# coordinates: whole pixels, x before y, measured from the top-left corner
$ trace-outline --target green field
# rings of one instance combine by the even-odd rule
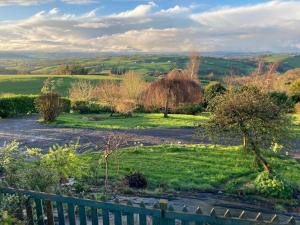
[[[39,94],[43,85],[43,83],[48,77],[52,77],[56,80],[61,79],[63,84],[57,87],[59,92],[62,96],[67,96],[69,88],[71,83],[81,79],[89,80],[96,83],[104,79],[121,79],[115,76],[93,75],[78,75],[74,76],[68,75],[0,75],[0,95],[7,94]]]
[[[61,126],[67,127],[82,128],[92,128],[115,129],[136,129],[159,128],[165,128],[188,127],[193,127],[202,122],[208,119],[208,114],[196,115],[198,116],[189,115],[173,114],[168,117],[170,118],[163,118],[163,114],[156,113],[146,114],[136,113],[131,117],[127,118],[119,116],[110,117],[109,114],[88,114],[84,115],[78,114],[63,114],[58,117],[54,124]]]
[[[111,162],[110,167],[110,176],[114,182],[120,181],[124,176],[134,171],[138,171],[144,174],[147,178],[149,182],[149,188],[153,189],[161,187],[165,187],[169,190],[213,190],[236,191],[249,188],[259,172],[253,166],[253,155],[245,152],[239,147],[234,147],[194,145],[158,145],[160,146],[143,147],[137,146],[124,149],[119,151]],[[265,155],[276,173],[288,180],[296,187],[300,188],[300,164],[295,160],[273,154]],[[94,166],[101,157],[101,153],[85,153],[80,155],[82,163],[85,167]],[[104,168],[97,175],[101,178],[104,174]],[[84,170],[90,175],[89,167]]]
[[[113,67],[121,68],[125,68],[128,70],[133,70],[148,77],[153,77],[153,76],[166,73],[172,69],[177,68],[185,68],[189,60],[189,56],[171,55],[135,55],[131,56],[120,56],[102,57],[80,58],[64,58],[56,59],[52,58],[48,59],[36,59],[32,58],[18,59],[0,59],[1,66],[4,68],[1,73],[12,70],[20,73],[20,71],[27,71],[33,74],[55,74],[58,68],[62,65],[79,65],[87,69],[90,74],[109,74]],[[201,57],[201,63],[199,75],[201,79],[206,79],[207,75],[212,73],[214,74],[213,79],[219,79],[225,75],[234,74],[244,75],[248,74],[255,69],[256,63],[254,60],[245,58],[238,59],[215,57]]]

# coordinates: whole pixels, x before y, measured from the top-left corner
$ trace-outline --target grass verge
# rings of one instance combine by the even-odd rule
[[[92,114],[84,114],[86,115],[78,114],[63,114],[58,117],[54,124],[66,127],[85,128],[93,128],[116,129],[136,129],[159,128],[168,128],[189,127],[193,127],[202,122],[208,119],[208,114],[203,114],[195,116],[191,115],[173,114],[168,117],[170,118],[163,118],[163,114],[155,113],[148,114],[136,113],[131,117],[127,118],[119,116],[110,117],[109,114],[98,114],[100,115]]]

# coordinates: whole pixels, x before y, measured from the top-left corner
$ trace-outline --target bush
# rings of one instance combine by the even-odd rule
[[[26,96],[20,95],[22,96],[16,96],[1,98],[0,101],[0,117],[4,118],[19,115],[33,113],[37,112],[36,111],[34,103],[36,96]]]
[[[69,113],[71,109],[71,100],[67,98],[61,98],[62,104],[62,112],[64,112]]]
[[[296,104],[295,105],[295,112],[298,114],[300,114],[300,102]]]
[[[131,188],[143,189],[147,187],[148,183],[146,178],[143,174],[138,172],[135,172],[126,176],[125,177],[125,181],[127,185]]]
[[[178,114],[182,114],[195,115],[200,113],[204,111],[204,107],[203,104],[193,104],[193,105],[182,107],[175,110],[174,113]]]
[[[226,89],[220,82],[211,82],[205,87],[204,92],[204,99],[207,105],[213,98],[214,98],[218,95],[223,93],[227,90]]]
[[[62,111],[63,107],[63,102],[60,97],[60,95],[54,92],[47,92],[49,93],[44,93],[39,96],[35,101],[35,105],[39,113],[41,113],[44,120],[44,121],[49,122],[51,122],[55,120],[59,115]]]
[[[284,180],[275,175],[273,175],[267,172],[263,172],[259,174],[255,180],[255,186],[256,188],[259,192],[267,197],[290,198],[293,197],[294,191],[293,193],[293,188]]]
[[[102,113],[111,113],[111,111],[110,107],[101,105],[96,103],[84,101],[76,101],[71,103],[71,109],[75,112],[77,112],[81,114],[85,114]]]
[[[294,110],[294,105],[295,103],[293,101],[286,93],[282,92],[272,92],[268,94],[273,102],[274,103],[280,107],[286,109],[287,112],[293,112]]]

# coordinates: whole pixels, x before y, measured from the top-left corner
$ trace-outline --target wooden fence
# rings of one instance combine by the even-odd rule
[[[117,201],[114,203],[102,202],[65,196],[23,190],[8,188],[0,188],[0,195],[10,195],[19,196],[26,200],[24,204],[20,204],[21,211],[29,225],[37,224],[40,225],[54,224],[65,225],[85,225],[89,224],[96,225],[192,225],[263,225],[267,224],[296,225],[296,220],[292,217],[284,221],[275,214],[269,222],[265,220],[260,212],[255,218],[248,218],[244,210],[239,217],[232,217],[230,210],[226,210],[225,215],[217,215],[216,211],[212,209],[209,215],[203,214],[199,206],[195,212],[188,212],[187,207],[183,207],[181,211],[175,211],[173,207],[164,200],[158,201],[152,208],[147,208],[143,202],[137,207],[132,205],[130,201],[125,204],[121,204]],[[49,205],[51,208],[52,215],[46,215],[45,211],[49,212]]]

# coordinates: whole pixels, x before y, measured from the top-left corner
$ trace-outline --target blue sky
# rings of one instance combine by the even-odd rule
[[[267,1],[257,0],[226,0],[220,1],[212,0],[102,0],[0,0],[0,50],[11,51],[33,50],[40,51],[79,51],[102,52],[110,51],[123,52],[147,52],[228,51],[236,51],[240,52],[251,51],[295,52],[300,50],[300,1],[290,0],[272,0]]]

